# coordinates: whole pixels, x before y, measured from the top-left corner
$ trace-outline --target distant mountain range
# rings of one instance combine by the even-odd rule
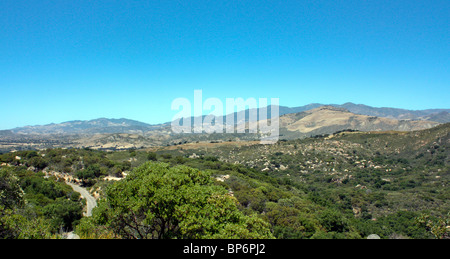
[[[9,132],[23,134],[92,134],[115,133],[144,134],[150,131],[166,129],[170,126],[170,122],[154,125],[128,119],[114,119],[100,118],[95,120],[83,121],[79,120],[53,124],[34,126],[28,126],[11,129]],[[343,108],[344,110],[355,114],[380,117],[399,120],[413,120],[430,121],[442,123],[450,122],[450,109],[409,110],[393,108],[378,108],[360,104],[349,103],[340,105],[334,104],[327,105],[337,108]],[[279,112],[280,116],[298,113],[318,108],[326,105],[317,103],[313,103],[304,106],[292,107],[279,106]],[[236,120],[239,114],[245,113],[246,122],[248,119],[249,110],[234,113],[236,124],[243,123]],[[271,105],[268,108],[268,118],[270,119]],[[258,111],[258,121],[259,119],[259,109]]]
[[[348,102],[341,105],[335,104],[329,104],[327,105],[339,108],[343,108],[353,113],[363,115],[382,117],[400,120],[428,120],[437,122],[444,123],[450,122],[450,109],[437,109],[415,110],[411,110],[395,108],[381,107],[382,108],[373,107],[362,104],[356,104]],[[280,114],[285,114],[301,112],[317,108],[326,105],[324,104],[315,103],[307,105],[293,108],[285,107],[280,106]]]
[[[389,118],[357,114],[353,113],[346,109],[332,106],[319,106],[321,107],[298,113],[292,113],[286,114],[280,117],[280,132],[283,139],[289,139],[326,134],[330,134],[339,131],[347,130],[366,131],[410,131],[426,129],[439,125],[439,122],[424,120],[401,120]]]
[[[361,104],[354,104],[349,102],[342,105],[333,105],[331,106],[341,107],[346,109],[353,113],[357,114],[389,118],[401,120],[425,120],[434,121],[442,123],[450,122],[450,109],[437,109],[415,110],[410,110],[394,108],[385,108],[387,107],[377,108]]]
[[[119,119],[98,118],[93,120],[83,121],[78,120],[65,122],[57,124],[53,124],[33,126],[29,126],[12,129],[10,130],[14,133],[25,134],[87,134],[110,133],[140,133],[154,129],[152,125],[137,121],[123,118]]]
[[[176,134],[172,132],[170,122],[154,125],[127,119],[111,119],[101,118],[87,121],[72,121],[55,124],[36,126],[29,126],[0,131],[0,151],[8,151],[18,149],[38,149],[56,147],[88,147],[98,149],[123,149],[170,145],[182,143],[204,141],[210,142],[225,141],[239,141],[260,140],[258,134],[227,134],[223,133],[205,134]],[[333,105],[313,104],[297,107],[279,107],[280,121],[280,139],[293,139],[333,133],[344,130],[369,131],[411,131],[431,128],[440,124],[450,122],[450,109],[434,109],[417,111],[391,108],[377,108],[359,104],[346,103],[341,105]],[[234,113],[236,128],[249,126],[249,110]],[[272,106],[267,107],[269,121]],[[244,115],[245,121],[237,121]],[[259,123],[259,114],[261,110],[257,110]]]

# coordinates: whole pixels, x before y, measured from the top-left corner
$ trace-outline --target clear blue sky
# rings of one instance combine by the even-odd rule
[[[1,98],[0,129],[73,120],[84,120],[102,117],[133,119],[153,124],[171,120],[176,111],[171,110],[171,102],[178,97],[193,99],[194,89],[203,89],[203,98],[280,98],[280,105],[295,107],[312,103],[337,103],[353,102],[379,107],[391,107],[412,109],[449,108],[450,70],[450,0],[412,0],[297,1],[191,0],[128,1],[122,0],[1,0],[0,5],[0,88]]]

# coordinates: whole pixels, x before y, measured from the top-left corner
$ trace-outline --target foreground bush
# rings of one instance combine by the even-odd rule
[[[149,162],[137,168],[125,179],[115,183],[108,187],[105,198],[99,202],[99,207],[95,209],[93,217],[83,219],[77,231],[81,237],[92,237],[92,233],[99,233],[98,237],[106,235],[99,230],[112,231],[116,237],[135,239],[159,239],[178,238],[193,239],[204,238],[208,239],[217,238],[238,238],[242,239],[259,238],[273,238],[267,223],[256,216],[246,216],[239,211],[237,200],[229,194],[227,190],[221,186],[215,185],[210,174],[199,170],[184,166],[169,167],[169,164]]]

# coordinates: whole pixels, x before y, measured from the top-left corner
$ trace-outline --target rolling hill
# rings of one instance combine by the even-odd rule
[[[57,124],[40,125],[34,126],[29,126],[17,128],[10,130],[14,133],[23,134],[86,134],[109,133],[141,133],[152,129],[152,125],[137,121],[122,118],[120,119],[115,119],[99,118],[99,119],[84,121],[78,120],[65,122]]]
[[[284,136],[282,137],[291,139],[295,138],[325,134],[330,134],[339,131],[345,130],[368,131],[409,131],[425,129],[439,125],[438,122],[416,120],[399,120],[373,116],[355,114],[343,108],[339,108],[331,106],[324,106],[304,112],[284,115],[280,117],[280,131]]]
[[[101,118],[87,121],[70,121],[56,124],[29,126],[0,131],[0,151],[6,151],[26,149],[39,149],[59,147],[72,147],[81,148],[85,147],[110,150],[173,145],[192,142],[252,141],[260,139],[258,134],[229,133],[199,134],[173,134],[170,122],[154,125],[127,119],[113,119]],[[335,132],[344,130],[363,131],[410,131],[431,128],[447,121],[449,116],[448,110],[440,109],[433,110],[413,111],[390,108],[374,108],[369,106],[347,103],[342,105],[331,105],[311,104],[292,108],[280,106],[280,139],[294,139],[327,134],[331,134]],[[249,109],[234,114],[236,119],[235,128],[248,127]],[[242,113],[246,116],[244,121],[237,120]],[[271,105],[267,108],[270,121]]]

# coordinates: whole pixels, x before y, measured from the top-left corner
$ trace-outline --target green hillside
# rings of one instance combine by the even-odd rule
[[[450,206],[448,185],[450,181],[449,159],[450,123],[430,129],[412,132],[344,132],[298,140],[282,141],[273,145],[231,145],[212,144],[208,147],[183,144],[173,147],[163,147],[152,150],[135,150],[108,152],[85,149],[50,149],[43,151],[22,151],[0,155],[2,186],[10,186],[7,192],[2,191],[2,207],[0,235],[4,238],[20,238],[59,237],[58,227],[73,229],[83,238],[110,238],[161,237],[228,238],[235,232],[237,238],[288,238],[292,239],[365,238],[374,233],[383,238],[447,238]],[[54,220],[60,208],[73,206],[83,201],[68,189],[61,177],[43,177],[51,172],[58,172],[76,179],[103,201],[93,213],[93,217],[80,219],[80,209],[70,217],[61,216],[61,221]],[[153,213],[162,219],[175,216],[175,227],[166,233],[163,227],[155,228],[154,218],[133,217],[127,211],[136,209],[137,215],[151,205]],[[39,222],[41,234],[30,233],[17,234],[17,225],[11,223],[13,218],[20,218],[23,226]],[[170,180],[166,194],[149,194],[152,186],[163,186],[158,177]],[[183,185],[171,184],[193,173],[203,177]],[[196,193],[215,198],[206,203],[187,198]],[[136,229],[154,229],[143,236],[126,226],[137,221]],[[226,208],[236,216],[227,219],[221,211],[213,209],[212,205]],[[186,194],[179,197],[170,193],[171,188],[186,188]],[[181,206],[193,214],[186,217],[179,215]],[[115,195],[115,190],[130,190],[124,197]],[[137,203],[116,203],[122,199],[136,199]],[[214,228],[215,224],[223,224],[224,232]],[[62,197],[68,197],[73,204],[63,203]],[[163,215],[156,211],[175,208]],[[148,204],[143,203],[143,197],[149,197]],[[213,220],[207,218],[212,214],[216,215]],[[196,226],[192,218],[199,218]],[[107,181],[108,177],[119,181]]]

